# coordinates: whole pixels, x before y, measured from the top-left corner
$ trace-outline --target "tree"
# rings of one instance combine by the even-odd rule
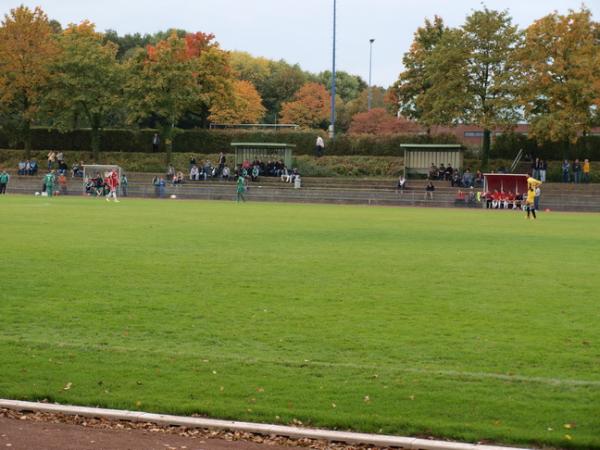
[[[566,15],[550,14],[535,22],[526,29],[524,43],[519,55],[520,68],[523,74],[523,81],[521,85],[521,98],[525,106],[525,116],[531,125],[531,134],[543,141],[552,141],[575,142],[579,133],[587,133],[598,119],[600,104],[600,25],[592,21],[591,12],[583,8],[579,11],[571,11]]]
[[[53,35],[53,30],[46,15],[39,7],[32,11],[24,5],[11,10],[5,17],[0,28],[0,117],[2,118],[3,128],[23,142],[28,157],[31,147],[31,136],[30,131],[32,123],[39,117],[39,113],[44,97],[44,93],[50,77],[49,63],[56,54],[57,49]]]
[[[262,83],[257,83],[256,86],[263,100],[263,103],[267,109],[267,120],[275,122],[282,108],[282,103],[291,101],[300,88],[309,81],[313,81],[313,77],[309,74],[301,69],[299,65],[291,65],[284,61],[270,61],[270,76]]]
[[[435,16],[433,22],[426,18],[424,27],[419,27],[415,33],[413,42],[409,50],[403,57],[403,65],[405,69],[400,75],[398,80],[392,87],[390,96],[396,100],[400,112],[406,117],[420,121],[423,117],[423,106],[421,105],[423,97],[431,87],[431,81],[427,75],[427,63],[431,54],[440,42],[447,28],[439,16]]]
[[[520,40],[520,34],[516,26],[512,26],[512,20],[507,11],[498,12],[484,8],[484,11],[476,11],[467,18],[463,31],[469,55],[467,62],[468,86],[468,101],[464,117],[465,121],[481,126],[484,130],[482,154],[482,165],[487,168],[491,143],[491,131],[496,127],[510,128],[519,120],[517,99],[518,89],[515,67],[515,53]]]
[[[360,76],[350,74],[344,71],[336,71],[336,95],[339,95],[344,102],[348,102],[357,98],[363,90],[367,89],[368,85]],[[317,75],[318,82],[324,85],[328,91],[331,91],[331,82],[332,80],[331,71],[324,71]]]
[[[167,148],[167,162],[170,162],[175,126],[184,113],[189,110],[197,104],[201,93],[197,80],[197,74],[199,70],[199,58],[190,58],[186,44],[186,40],[173,33],[168,39],[160,42],[155,46],[148,46],[146,51],[139,51],[128,64],[128,80],[125,87],[129,112],[129,119],[130,123],[136,123],[150,115],[154,116],[161,130]]]
[[[313,128],[324,127],[328,120],[329,112],[330,95],[322,84],[316,83],[307,83],[299,89],[294,97],[294,101],[283,103],[281,115],[281,121],[285,123],[293,123],[305,127]]]
[[[487,167],[491,141],[491,131],[496,127],[508,128],[514,125],[519,118],[517,100],[517,83],[515,67],[515,52],[519,42],[519,33],[516,27],[512,25],[510,17],[506,11],[501,12],[485,9],[481,11],[476,11],[468,17],[461,29],[444,31],[434,47],[424,58],[425,90],[417,96],[416,106],[411,114],[419,117],[419,122],[429,127],[434,124],[444,125],[462,122],[481,126],[484,130],[482,154],[482,166]]]
[[[212,122],[230,124],[257,123],[262,119],[266,110],[262,104],[260,96],[253,84],[247,81],[237,80],[233,82],[234,95],[233,104],[227,108],[220,105],[215,105],[211,111],[210,119]]]
[[[350,134],[387,134],[410,133],[415,133],[421,129],[417,124],[402,117],[397,117],[390,114],[383,108],[374,108],[369,111],[356,114],[353,118],[349,131]]]
[[[91,146],[95,159],[100,149],[101,129],[105,126],[108,115],[121,104],[122,70],[116,59],[117,47],[113,42],[103,43],[103,36],[95,31],[95,26],[87,20],[78,25],[70,24],[58,39],[59,54],[51,66],[52,74],[47,101],[48,114],[53,120],[54,126],[63,131],[71,130],[77,127],[77,117],[84,116],[92,131],[92,139]]]

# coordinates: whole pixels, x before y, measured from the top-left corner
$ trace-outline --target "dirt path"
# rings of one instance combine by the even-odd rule
[[[166,433],[157,429],[135,429],[91,428],[80,425],[15,419],[0,416],[0,449],[21,450],[114,450],[118,449],[137,450],[173,450],[177,449],[202,450],[288,450],[301,448],[268,444],[262,444],[244,441],[228,441],[224,439],[212,439],[199,436],[183,436],[176,434]]]

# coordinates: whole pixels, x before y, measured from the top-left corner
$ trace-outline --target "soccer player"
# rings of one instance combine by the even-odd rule
[[[110,202],[111,195],[116,203],[120,201],[117,198],[116,191],[119,184],[119,179],[117,171],[113,169],[108,175],[106,179],[106,184],[109,188],[109,192],[105,199]]]
[[[240,174],[238,177],[237,181],[236,194],[236,200],[239,204],[240,198],[244,203],[246,200],[244,194],[246,190],[245,181],[245,177]]]
[[[528,185],[528,189],[527,193],[526,204],[527,219],[530,219],[530,214],[533,215],[533,218],[536,219],[535,206],[535,200],[536,188],[543,183],[535,178],[529,177],[527,181]]]
[[[54,181],[55,177],[54,174],[54,170],[50,170],[45,176],[44,179],[44,183],[46,188],[46,192],[48,197],[52,197],[53,193]]]

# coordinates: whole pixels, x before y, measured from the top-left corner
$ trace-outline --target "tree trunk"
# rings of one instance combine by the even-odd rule
[[[98,161],[101,142],[101,132],[97,124],[92,124],[91,137],[91,144],[92,156],[94,161]]]
[[[23,138],[25,154],[25,157],[27,160],[31,158],[31,124],[29,120],[26,120],[23,126]]]
[[[482,170],[487,172],[488,168],[489,160],[491,144],[491,130],[487,129],[484,129],[483,134],[482,157]]]

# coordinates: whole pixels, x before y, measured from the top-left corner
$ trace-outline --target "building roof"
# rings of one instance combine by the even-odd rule
[[[233,147],[241,147],[250,148],[254,147],[261,148],[295,148],[296,146],[295,144],[279,143],[268,143],[246,142],[232,142],[231,145]]]

